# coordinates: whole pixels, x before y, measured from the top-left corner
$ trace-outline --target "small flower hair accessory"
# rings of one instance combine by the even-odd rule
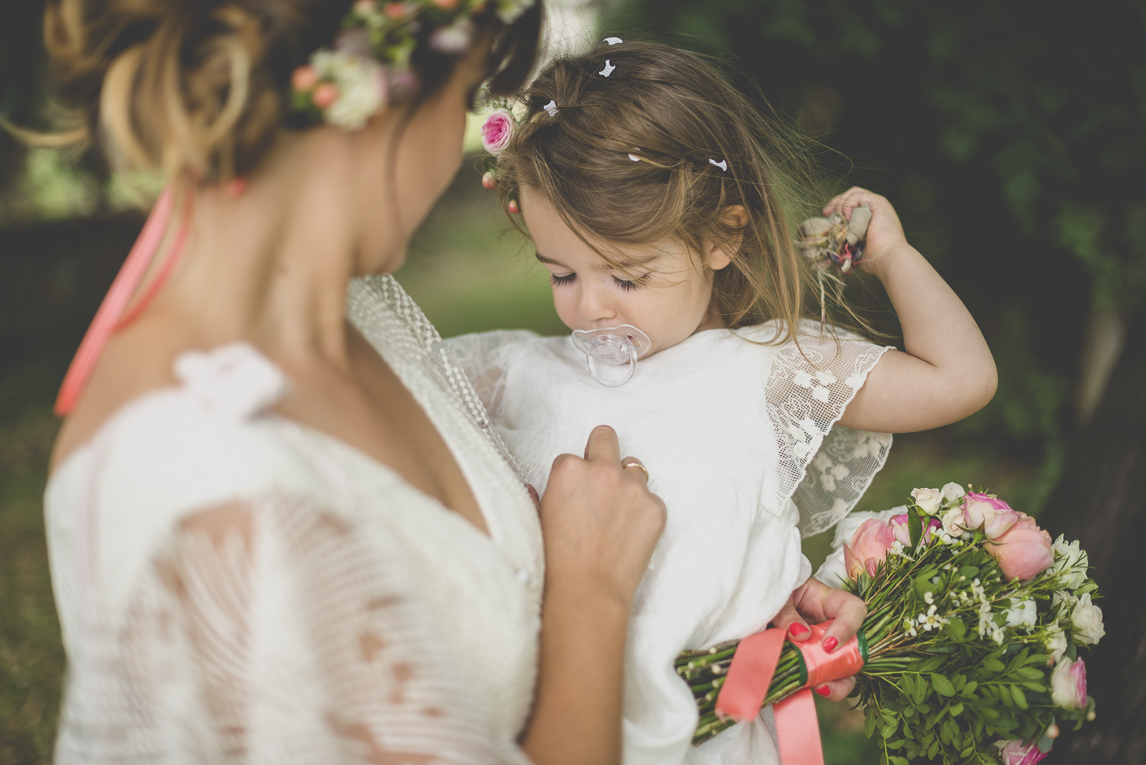
[[[558,111],[559,107],[554,100],[551,100],[541,108],[546,111],[551,118],[556,118],[558,115]]]
[[[610,46],[620,44],[624,41],[618,37],[608,37],[603,40]]]
[[[722,171],[727,172],[728,168],[728,164],[726,160],[718,161],[711,157],[708,161],[711,165],[715,166],[722,170]]]
[[[492,7],[503,23],[511,24],[537,0],[406,0],[402,2],[388,2],[384,0],[358,0],[344,19],[332,49],[322,48],[312,54],[308,64],[298,67],[291,77],[292,103],[295,110],[327,123],[350,129],[361,129],[371,117],[384,111],[389,104],[410,95],[420,84],[409,62],[418,42],[417,34],[428,32],[426,39],[430,48],[442,54],[458,56],[469,50],[477,29],[472,17]]]
[[[600,75],[607,78],[615,71],[616,67],[612,65],[610,60],[606,60],[604,68],[599,72]]]

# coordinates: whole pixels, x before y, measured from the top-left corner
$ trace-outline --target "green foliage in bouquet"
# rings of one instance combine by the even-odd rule
[[[906,512],[887,523],[873,519],[862,524],[842,553],[848,579],[843,586],[865,600],[869,612],[862,628],[868,655],[855,689],[866,716],[865,733],[881,739],[885,763],[902,765],[919,758],[955,763],[1001,763],[1005,765],[1032,765],[1044,757],[1062,725],[1073,723],[1075,730],[1094,715],[1094,701],[1086,696],[1085,667],[1077,648],[1097,642],[1104,635],[1101,612],[1093,603],[1097,587],[1087,576],[1087,555],[1075,543],[1055,542],[1027,516],[984,492],[967,494],[955,483],[942,489],[916,489]],[[717,718],[713,709],[737,643],[731,642],[703,651],[686,651],[677,659],[677,672],[692,686],[701,717],[693,742],[698,744],[734,723]],[[786,645],[764,703],[775,702],[803,686],[798,648]]]

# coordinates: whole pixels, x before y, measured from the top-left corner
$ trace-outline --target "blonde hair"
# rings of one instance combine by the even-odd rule
[[[815,277],[794,245],[795,225],[825,201],[811,161],[810,142],[765,116],[710,66],[693,54],[657,44],[625,41],[622,45],[600,47],[584,55],[561,58],[551,63],[519,97],[527,106],[527,115],[498,160],[498,193],[504,209],[525,187],[544,196],[573,231],[611,263],[614,258],[596,247],[588,238],[623,244],[648,244],[675,238],[699,254],[706,243],[719,245],[731,258],[731,265],[714,273],[714,295],[726,327],[739,327],[774,319],[784,323],[777,343],[793,337],[797,320],[808,313]],[[552,101],[559,107],[554,117],[543,108]],[[614,68],[607,77],[601,74],[607,62]],[[729,214],[739,206],[745,215]],[[727,162],[726,171],[713,163]]]
[[[354,0],[49,0],[45,16],[45,40],[64,104],[72,109],[80,126],[67,134],[67,140],[90,141],[96,136],[116,169],[159,169],[170,179],[185,171],[202,182],[226,181],[252,172],[282,125],[291,126],[290,75],[316,49],[333,41]],[[490,11],[475,17],[480,29],[495,35],[489,65],[494,92],[509,92],[520,87],[534,63],[541,24],[541,7],[533,7],[508,28]],[[447,78],[456,59],[432,52],[422,39],[411,59],[423,86],[415,98],[424,98]]]

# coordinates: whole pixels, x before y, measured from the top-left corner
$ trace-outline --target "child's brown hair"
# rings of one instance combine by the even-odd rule
[[[659,44],[627,41],[614,45],[603,44],[587,54],[560,58],[549,64],[520,97],[529,110],[498,161],[498,192],[504,209],[525,187],[544,196],[571,229],[597,250],[590,238],[624,244],[646,244],[677,238],[698,254],[714,243],[733,257],[729,266],[714,273],[714,295],[726,327],[740,327],[778,318],[785,328],[777,342],[791,337],[797,320],[808,312],[808,290],[815,279],[793,243],[795,225],[812,207],[803,200],[809,197],[821,199],[808,156],[807,141],[780,128],[698,56]],[[555,117],[544,107],[552,101],[558,107]]]

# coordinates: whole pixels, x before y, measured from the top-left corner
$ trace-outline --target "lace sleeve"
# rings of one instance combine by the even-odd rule
[[[780,470],[779,486],[784,498],[791,497],[799,509],[801,534],[809,536],[829,529],[850,512],[884,464],[892,442],[891,434],[854,430],[836,424],[870,372],[889,347],[875,345],[851,333],[837,332],[838,338],[821,332],[819,323],[803,320],[799,326],[799,348],[792,342],[781,347],[770,372],[767,393],[770,414],[779,436]]]
[[[527,340],[538,337],[535,333],[525,330],[501,330],[488,332],[468,334],[445,340],[445,345],[453,355],[453,359],[466,374],[490,416],[496,422],[504,388],[504,379],[509,356],[506,352],[509,348]]]
[[[324,763],[427,764],[527,762],[513,743],[492,741],[480,702],[461,680],[423,604],[400,547],[379,528],[360,528],[304,499],[280,496],[203,510],[183,520],[119,610],[95,597],[89,606],[82,644],[73,652],[56,756],[61,763]]]

